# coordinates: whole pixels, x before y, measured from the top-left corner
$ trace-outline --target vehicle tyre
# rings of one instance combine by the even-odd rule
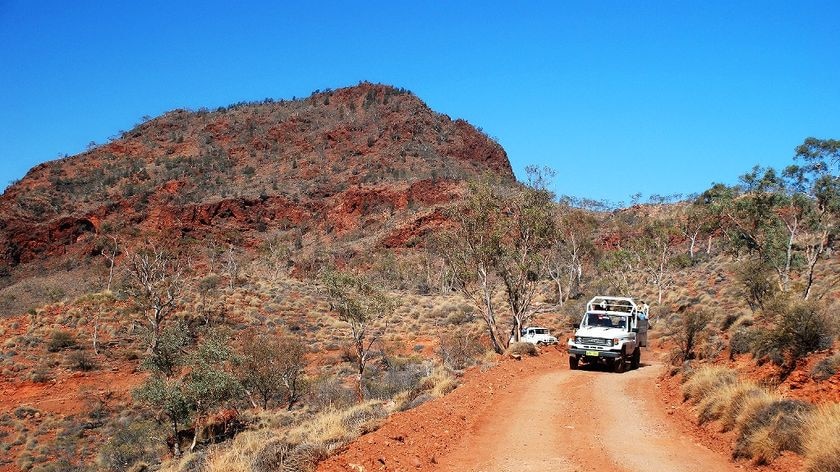
[[[576,356],[570,356],[569,359],[569,364],[570,370],[576,370],[578,367],[579,362],[579,358]]]
[[[640,364],[640,358],[641,352],[639,347],[637,347],[634,352],[631,359],[631,369],[634,370],[639,368]]]
[[[624,354],[624,350],[622,350],[622,355],[616,359],[615,360],[613,371],[617,373],[621,373],[625,371],[626,363],[626,355]]]

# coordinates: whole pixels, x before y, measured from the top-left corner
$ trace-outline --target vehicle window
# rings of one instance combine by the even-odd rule
[[[546,329],[539,329],[534,331],[536,332],[534,333],[539,334],[548,334],[548,330]]]

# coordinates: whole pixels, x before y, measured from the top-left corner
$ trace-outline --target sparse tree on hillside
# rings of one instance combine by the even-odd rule
[[[636,279],[638,272],[638,259],[632,251],[625,249],[615,249],[604,252],[598,263],[599,270],[606,280],[613,292],[612,295],[622,295],[628,293],[632,284]]]
[[[178,439],[178,434],[181,428],[188,423],[191,414],[189,401],[185,395],[182,382],[177,379],[170,379],[157,375],[152,375],[146,379],[140,387],[133,392],[134,399],[156,413],[156,418],[159,423],[168,425],[171,429],[173,441],[169,443],[170,450],[175,457],[180,457],[182,451]]]
[[[678,219],[679,228],[682,234],[689,242],[689,255],[692,261],[695,257],[697,241],[702,236],[704,231],[708,226],[709,217],[704,211],[702,206],[694,204],[687,204],[680,209],[680,213]]]
[[[780,292],[791,291],[791,282],[797,273],[802,277],[802,297],[807,299],[810,294],[817,265],[828,246],[830,239],[837,231],[837,210],[840,206],[840,182],[837,177],[823,172],[828,163],[812,163],[805,167],[789,166],[780,174],[773,169],[762,169],[758,167],[741,177],[741,193],[728,199],[724,208],[725,223],[728,227],[732,246],[737,251],[743,250],[758,257],[774,270]]]
[[[224,256],[224,262],[225,274],[228,278],[228,283],[229,289],[233,289],[237,282],[240,268],[237,256],[235,253],[233,244],[229,244]]]
[[[790,168],[790,172],[806,182],[808,194],[814,199],[814,209],[809,230],[803,241],[806,263],[806,281],[802,298],[808,299],[813,285],[816,266],[823,256],[831,239],[837,236],[840,231],[840,177],[836,174],[840,166],[840,140],[807,138],[796,150],[796,158],[805,162],[805,166]]]
[[[676,345],[672,358],[672,363],[680,363],[694,358],[696,349],[698,345],[702,341],[708,330],[712,318],[711,314],[701,309],[691,309],[671,320],[667,329],[667,333]]]
[[[527,325],[534,313],[533,309],[534,297],[547,269],[546,251],[550,248],[555,229],[553,215],[553,194],[547,188],[547,180],[553,174],[548,170],[529,166],[527,170],[529,177],[529,183],[522,188],[518,188],[504,198],[502,212],[505,231],[494,262],[496,272],[503,283],[512,320],[512,337],[515,342],[519,342],[522,328]]]
[[[322,281],[327,293],[331,300],[331,307],[338,313],[338,319],[349,325],[355,357],[358,377],[357,393],[360,403],[365,398],[362,384],[367,364],[372,354],[371,350],[375,342],[382,337],[387,330],[392,309],[392,301],[383,293],[360,276],[344,272],[326,272],[322,277]]]
[[[645,226],[641,235],[632,242],[633,249],[639,261],[639,269],[643,272],[645,280],[656,288],[658,304],[662,304],[664,292],[674,284],[673,275],[674,270],[671,260],[676,244],[676,226],[673,221],[661,220],[656,220]]]
[[[495,183],[486,178],[480,181],[470,183],[468,192],[463,201],[451,214],[455,222],[453,230],[444,237],[440,245],[443,256],[451,269],[456,288],[471,302],[481,315],[486,325],[492,348],[499,354],[505,350],[502,338],[498,331],[496,308],[493,301],[493,296],[496,290],[496,284],[493,278],[495,263],[498,257],[505,230],[502,222],[501,199]]]
[[[128,289],[129,294],[137,305],[143,312],[148,324],[151,336],[150,343],[150,350],[157,351],[159,335],[167,318],[177,306],[182,287],[182,270],[177,259],[152,244],[130,256],[128,268],[131,279]]]
[[[268,408],[269,403],[273,401],[284,402],[289,410],[297,403],[304,392],[305,383],[304,378],[306,346],[300,338],[292,336],[256,335],[251,334],[245,338],[240,352],[241,362],[241,381],[248,395],[258,394],[262,409]]]
[[[594,252],[593,236],[596,224],[594,217],[584,210],[565,205],[560,205],[555,212],[555,230],[551,239],[551,247],[548,253],[548,273],[557,288],[557,301],[561,306],[578,291],[582,283],[584,265],[592,256]]]
[[[108,237],[110,240],[108,246],[104,247],[101,252],[102,256],[105,257],[109,265],[109,274],[106,288],[106,292],[111,292],[111,288],[113,280],[114,271],[116,259],[120,252],[117,238],[113,235]]]
[[[183,379],[183,390],[195,417],[193,424],[194,433],[190,451],[195,449],[200,431],[200,427],[206,419],[208,414],[240,397],[241,386],[231,371],[230,362],[235,358],[228,344],[229,333],[218,331],[209,331],[205,338],[188,357],[188,372]]]

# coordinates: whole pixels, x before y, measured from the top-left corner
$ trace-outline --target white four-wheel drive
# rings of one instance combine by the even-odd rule
[[[537,327],[528,327],[521,330],[520,342],[526,342],[538,345],[544,345],[557,344],[558,342],[557,338],[551,335],[547,328]],[[513,342],[513,338],[511,338],[511,342]]]
[[[616,372],[622,372],[629,366],[632,370],[640,366],[641,348],[647,345],[649,309],[648,305],[627,297],[596,296],[587,303],[586,311],[580,323],[575,325],[576,331],[574,337],[568,340],[570,369],[576,369],[581,362],[589,364],[603,363]]]

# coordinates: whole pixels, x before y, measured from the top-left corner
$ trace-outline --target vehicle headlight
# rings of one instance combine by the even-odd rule
[[[574,340],[575,343],[580,344],[581,342],[581,341],[580,337],[575,337]]]

